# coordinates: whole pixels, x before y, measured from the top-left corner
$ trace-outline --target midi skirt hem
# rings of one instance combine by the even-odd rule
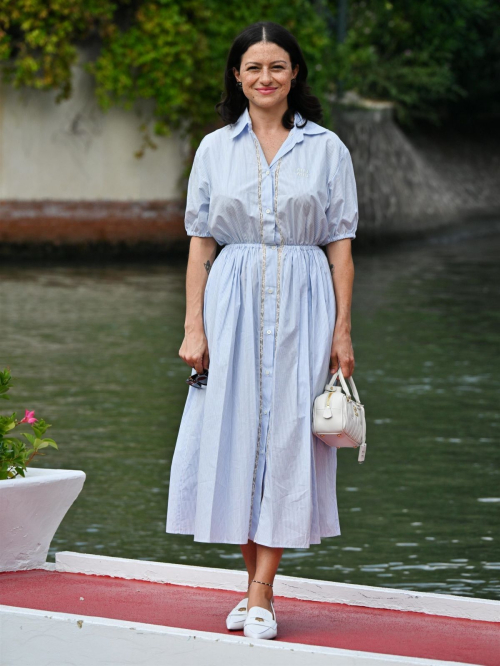
[[[322,534],[319,538],[310,540],[308,544],[304,542],[298,543],[276,543],[264,542],[260,540],[254,540],[257,544],[269,547],[278,548],[302,548],[306,549],[313,545],[318,545],[322,543],[322,539],[339,536],[341,535],[340,528],[332,534]],[[193,541],[201,543],[216,543],[232,545],[244,545],[249,542],[241,542],[230,540],[212,540],[199,538],[195,538],[192,530],[190,531],[183,531],[177,530],[174,532],[167,529],[167,533],[187,535],[193,536]]]

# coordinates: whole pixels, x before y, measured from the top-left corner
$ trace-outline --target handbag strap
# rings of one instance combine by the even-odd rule
[[[341,369],[340,365],[339,363],[339,368],[332,376],[329,383],[326,384],[325,389],[327,391],[331,391],[335,384],[338,377],[343,388],[348,397],[351,397],[351,394],[347,385]],[[360,404],[360,400],[359,395],[357,390],[352,376],[348,378],[348,380],[351,386],[354,396],[356,402]]]

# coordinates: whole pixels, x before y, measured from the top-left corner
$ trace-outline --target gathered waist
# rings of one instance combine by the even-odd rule
[[[222,249],[229,248],[243,248],[260,247],[264,246],[268,249],[275,250],[281,247],[285,248],[296,249],[308,249],[319,250],[323,252],[321,246],[313,244],[298,244],[284,243],[283,245],[277,244],[257,242],[244,242],[242,243],[229,243],[224,245]]]

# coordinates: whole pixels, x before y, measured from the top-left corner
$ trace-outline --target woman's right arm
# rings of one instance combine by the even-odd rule
[[[209,351],[203,323],[203,305],[205,289],[209,273],[216,256],[217,241],[212,237],[204,237],[192,236],[190,246],[186,276],[186,301],[185,336],[178,355],[192,368],[198,373],[209,368]]]

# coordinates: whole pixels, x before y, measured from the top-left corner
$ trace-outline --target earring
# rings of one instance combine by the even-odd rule
[[[293,78],[291,81],[291,87],[295,87],[296,83],[296,78]]]
[[[236,84],[239,89],[242,89],[242,83],[241,81],[237,81],[237,84]]]

